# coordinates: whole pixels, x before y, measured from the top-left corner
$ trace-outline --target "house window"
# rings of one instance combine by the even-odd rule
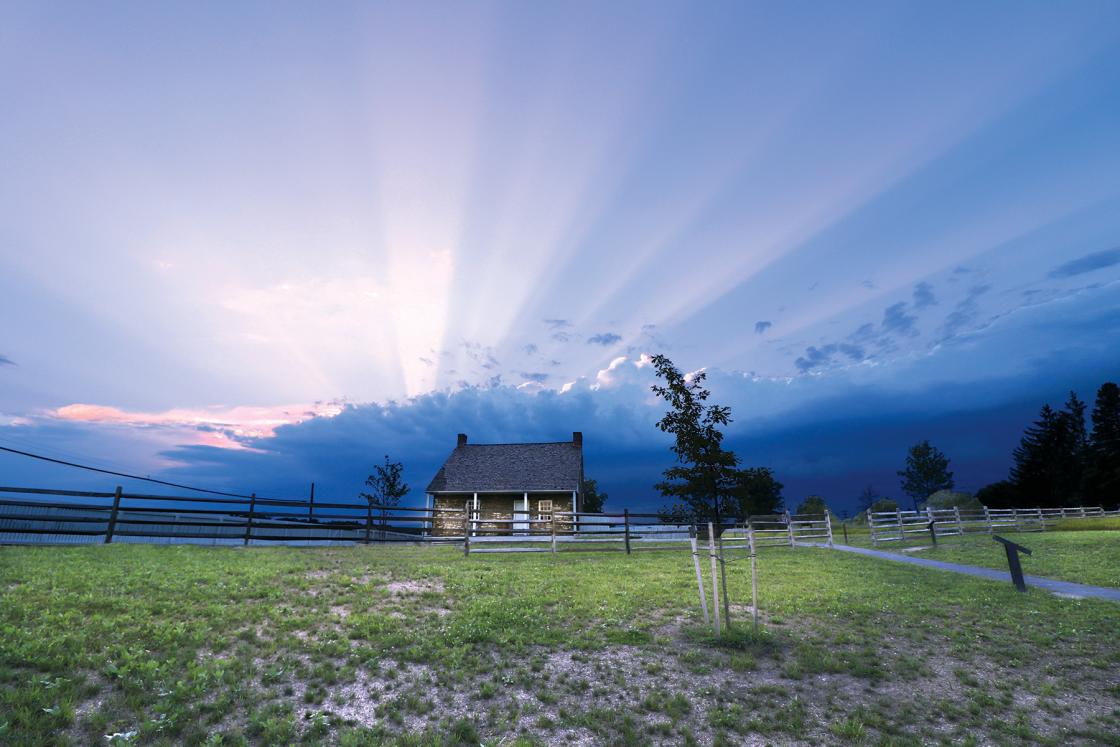
[[[553,505],[553,500],[540,500],[538,503],[538,513],[537,520],[542,521],[552,521]]]

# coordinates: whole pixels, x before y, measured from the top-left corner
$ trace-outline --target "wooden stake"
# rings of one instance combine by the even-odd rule
[[[550,526],[551,530],[551,548],[552,554],[556,554],[557,550],[557,517],[555,511],[551,516],[551,522]]]
[[[719,586],[717,570],[717,559],[715,549],[714,527],[712,522],[708,522],[708,528],[709,534],[708,539],[712,588],[713,594],[713,615],[716,635],[720,636],[722,632],[721,628],[719,592]]]
[[[726,566],[723,553],[722,534],[717,540],[718,556],[722,588],[721,590],[722,594],[724,614],[724,623],[728,629],[731,625],[731,620],[729,606],[728,586],[726,576]]]
[[[630,529],[628,512],[628,508],[624,508],[624,537],[626,554],[631,554],[630,533]]]
[[[246,547],[248,545],[251,539],[252,524],[253,520],[253,515],[255,511],[255,499],[256,501],[255,493],[251,494],[249,513],[246,524],[246,531],[244,536],[243,543]]]
[[[710,618],[708,610],[699,558],[696,527],[690,525],[690,537],[692,553],[698,585],[699,596],[704,618],[705,625],[710,624]]]
[[[753,528],[748,525],[748,534],[751,566],[752,588],[752,613],[754,633],[758,634],[758,610],[757,587],[757,574],[756,553],[755,538]]]
[[[105,540],[105,544],[111,543],[113,538],[117,521],[122,491],[121,486],[116,486],[111,514],[107,529]]]

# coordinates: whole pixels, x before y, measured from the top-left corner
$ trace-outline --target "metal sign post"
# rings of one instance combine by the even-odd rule
[[[1023,592],[1027,590],[1018,554],[1022,551],[1028,555],[1032,554],[1031,550],[1008,540],[997,535],[993,535],[993,539],[1003,544],[1005,549],[1012,581],[1018,591]]]

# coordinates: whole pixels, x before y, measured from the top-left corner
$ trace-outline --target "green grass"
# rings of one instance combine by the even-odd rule
[[[761,554],[759,590],[765,625],[759,636],[740,626],[719,640],[701,625],[691,560],[684,552],[479,556],[466,559],[454,548],[213,548],[113,545],[70,548],[0,548],[0,743],[33,745],[115,743],[154,744],[547,744],[573,737],[614,744],[738,743],[748,733],[780,741],[898,743],[960,742],[973,733],[994,742],[1108,733],[1120,725],[1120,651],[1115,642],[1120,606],[1098,601],[1060,599],[1036,590],[1020,595],[1006,585],[818,549],[771,549]],[[749,566],[737,562],[727,571],[733,604],[749,604]],[[1022,716],[1000,685],[1015,682],[1043,705]],[[945,699],[946,717],[934,719],[912,705],[914,691]],[[1078,693],[1075,705],[1064,705],[1063,694]]]
[[[1120,588],[1120,531],[1084,531],[1010,532],[998,534],[1030,549],[1031,555],[1020,554],[1021,563],[1025,574],[1115,588]],[[1004,570],[1008,568],[1004,547],[986,534],[967,534],[963,536],[940,538],[936,548],[918,550],[908,553],[914,556]],[[892,550],[892,546],[886,545],[879,549]]]

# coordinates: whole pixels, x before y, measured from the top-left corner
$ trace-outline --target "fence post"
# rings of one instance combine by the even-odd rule
[[[825,516],[825,520],[828,538],[828,546],[831,547],[833,546],[833,533],[829,511],[828,511],[826,507]]]
[[[117,521],[122,490],[121,486],[117,486],[115,490],[113,504],[104,542],[106,544],[111,543],[113,538]]]
[[[708,539],[713,600],[713,612],[716,635],[721,636],[720,607],[719,588],[717,569],[717,558],[715,550],[715,540],[714,527],[712,522],[708,522],[708,527],[709,535]]]
[[[787,523],[787,528],[789,541],[791,549],[795,547],[795,537],[794,533],[792,516],[788,510],[786,510],[785,515]]]
[[[471,500],[465,501],[463,525],[464,545],[464,556],[469,558],[470,550],[470,528],[471,521],[470,516]]]
[[[868,522],[868,526],[874,548],[878,546],[877,528],[874,516],[869,507],[865,513]],[[847,543],[847,536],[844,537]]]
[[[954,513],[957,526],[959,534],[963,536],[964,532],[962,521],[960,513],[959,506],[954,506]]]
[[[256,501],[255,493],[251,494],[249,511],[246,523],[246,531],[243,540],[243,545],[247,546],[250,542],[251,536],[253,517],[255,510],[255,499]]]
[[[624,532],[625,550],[627,555],[631,554],[630,534],[630,530],[628,508],[624,508]]]
[[[364,534],[364,543],[367,544],[370,542],[370,538],[372,525],[372,503],[367,501],[367,516]]]
[[[556,555],[557,549],[557,517],[555,511],[551,516],[550,528],[551,530],[551,552]]]
[[[899,534],[899,539],[900,543],[905,542],[905,531],[903,519],[901,513],[902,513],[900,507],[896,512],[897,521]]]
[[[1012,508],[1015,525],[1015,531],[1017,532],[1021,531],[1020,510],[1016,508]]]
[[[983,508],[988,533],[992,534],[993,530],[993,526],[989,508],[985,505]]]

